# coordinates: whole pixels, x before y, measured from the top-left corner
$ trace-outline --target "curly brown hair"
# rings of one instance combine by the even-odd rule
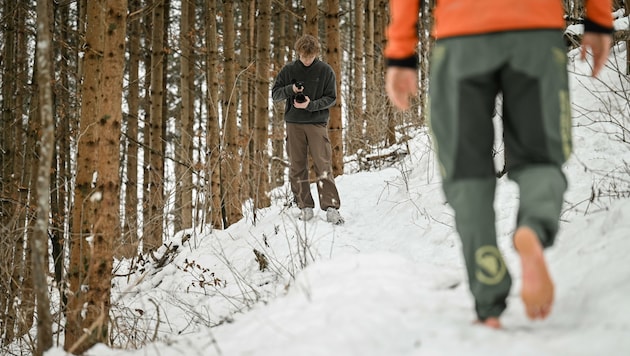
[[[296,51],[299,55],[304,55],[308,57],[319,54],[320,48],[320,44],[317,38],[311,35],[306,34],[300,37],[295,43],[294,47]]]

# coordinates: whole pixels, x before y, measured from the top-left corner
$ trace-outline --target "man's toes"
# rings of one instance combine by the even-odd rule
[[[536,318],[536,314],[535,310],[532,306],[526,305],[526,314],[529,319],[534,319]]]
[[[488,318],[483,322],[482,323],[484,326],[495,329],[499,329],[501,328],[501,324],[498,318],[495,318],[491,317],[489,318]]]
[[[544,319],[550,314],[551,310],[551,304],[547,304],[543,305],[526,305],[526,313],[529,319]]]
[[[541,308],[540,314],[542,319],[544,319],[550,314],[552,307],[552,306],[550,303],[545,305]]]
[[[480,320],[475,321],[475,324],[481,325],[487,327],[494,329],[501,329],[502,326],[499,319],[495,317],[490,317],[482,321]]]

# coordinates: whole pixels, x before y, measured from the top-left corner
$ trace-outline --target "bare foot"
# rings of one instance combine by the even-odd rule
[[[531,228],[525,227],[519,227],[514,236],[514,245],[521,258],[522,276],[522,284],[521,297],[526,309],[527,316],[531,319],[544,319],[549,315],[553,303],[554,293],[554,286],[547,268],[543,252],[543,248],[536,234]]]
[[[501,324],[498,318],[492,317],[490,317],[483,321],[479,320],[478,320],[474,323],[476,324],[484,326],[489,328],[496,329],[501,329]]]

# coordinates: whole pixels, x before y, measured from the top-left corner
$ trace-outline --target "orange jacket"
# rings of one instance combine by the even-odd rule
[[[436,39],[458,36],[470,35],[515,30],[544,29],[562,29],[566,26],[563,18],[564,10],[561,0],[438,0],[434,13],[435,21],[433,34]],[[391,64],[403,59],[403,66],[414,56],[418,40],[418,33],[417,26],[420,0],[390,0],[390,24],[387,30],[388,41],[385,50],[385,56]],[[612,9],[611,0],[586,0],[586,11],[585,30],[596,32],[612,32]]]

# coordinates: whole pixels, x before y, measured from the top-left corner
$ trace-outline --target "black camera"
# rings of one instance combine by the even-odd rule
[[[306,98],[303,92],[298,92],[294,97],[295,102],[299,103],[303,103],[306,102]],[[298,81],[293,84],[295,85],[297,89],[302,90],[304,89],[304,83],[300,81]]]

